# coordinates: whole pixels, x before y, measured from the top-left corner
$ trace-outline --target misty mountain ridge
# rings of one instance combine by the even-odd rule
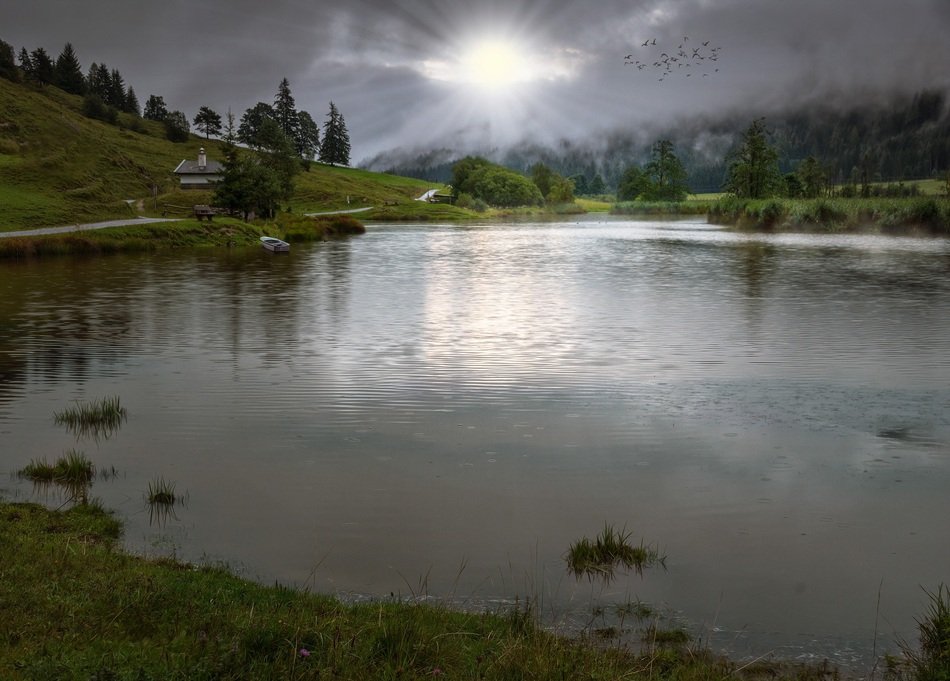
[[[941,176],[950,170],[950,108],[945,93],[927,89],[912,95],[894,95],[849,106],[834,103],[802,105],[779,111],[717,115],[693,115],[650,128],[615,130],[602,136],[583,139],[560,139],[556,144],[525,140],[511,147],[461,150],[443,144],[429,149],[393,149],[360,163],[361,167],[437,182],[451,182],[453,163],[467,155],[478,155],[524,173],[539,161],[566,177],[582,175],[589,179],[599,175],[609,188],[614,188],[625,169],[633,164],[642,165],[649,160],[652,143],[669,138],[686,170],[692,192],[719,192],[726,176],[729,156],[754,118],[763,118],[778,153],[781,171],[790,172],[809,155],[819,160],[835,183],[849,182],[864,169],[877,181],[892,182]]]

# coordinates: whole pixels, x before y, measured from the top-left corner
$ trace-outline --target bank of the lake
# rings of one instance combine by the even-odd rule
[[[366,227],[353,216],[343,214],[309,217],[282,213],[273,220],[246,223],[234,218],[218,217],[210,221],[191,219],[130,225],[93,230],[78,229],[66,233],[25,236],[0,237],[0,259],[18,259],[51,255],[94,255],[124,252],[144,252],[164,249],[210,247],[232,247],[257,245],[262,235],[276,236],[291,242],[315,241],[363,233]]]
[[[65,510],[49,510],[40,505],[0,502],[0,677],[7,679],[218,679],[467,679],[655,679],[702,680],[794,678],[803,681],[831,678],[837,673],[825,664],[804,665],[762,660],[740,664],[711,654],[695,642],[662,643],[664,633],[654,631],[638,653],[609,641],[559,636],[536,626],[531,603],[495,612],[466,613],[416,598],[346,604],[336,598],[275,585],[271,588],[236,578],[223,567],[189,565],[170,559],[150,560],[128,554],[119,548],[120,522],[97,504],[80,504]]]
[[[742,230],[789,231],[829,233],[839,232],[928,235],[933,236],[950,236],[950,200],[945,197],[784,199],[780,198],[752,200],[727,196],[710,205],[707,218],[710,223],[734,227]]]

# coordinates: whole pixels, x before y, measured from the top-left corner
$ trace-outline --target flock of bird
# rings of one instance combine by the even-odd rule
[[[658,76],[658,81],[662,82],[675,76],[705,78],[712,76],[720,71],[717,65],[721,47],[710,47],[710,40],[703,41],[696,47],[689,45],[689,36],[684,36],[676,49],[665,49],[662,45],[658,46],[656,38],[645,40],[639,47],[651,49],[652,53],[646,61],[637,60],[634,53],[626,55],[624,64],[635,66],[641,72],[646,71]],[[655,54],[659,50],[659,55]]]

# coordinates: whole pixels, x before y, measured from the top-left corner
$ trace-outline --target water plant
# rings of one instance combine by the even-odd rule
[[[95,469],[93,464],[83,452],[71,448],[53,464],[48,463],[45,459],[33,460],[17,473],[21,476],[37,482],[54,482],[66,485],[88,485],[92,480],[95,474]]]
[[[56,467],[48,462],[44,458],[37,461],[31,459],[30,463],[18,472],[18,476],[26,478],[38,483],[52,483],[55,479]]]
[[[174,505],[185,502],[183,496],[176,493],[174,482],[167,481],[163,477],[159,477],[149,482],[146,494],[146,498],[149,508],[149,523],[163,526],[170,516],[177,520],[174,510]]]
[[[631,533],[625,529],[619,530],[609,524],[605,524],[604,528],[595,539],[582,538],[571,545],[565,557],[569,572],[578,578],[586,576],[590,579],[598,577],[608,581],[613,578],[616,570],[621,567],[626,570],[633,570],[641,577],[644,569],[658,565],[665,566],[666,556],[660,554],[656,548],[642,543],[635,545],[630,543]]]
[[[175,483],[167,481],[164,478],[160,477],[155,480],[148,483],[147,498],[150,505],[163,505],[170,506],[175,504],[178,499],[175,493]]]
[[[890,671],[894,678],[916,681],[950,681],[950,587],[942,584],[933,592],[923,589],[930,600],[929,610],[922,617],[917,619],[920,646],[916,648],[906,641],[899,641],[903,655],[902,659],[889,659]]]
[[[60,412],[54,412],[54,422],[58,425],[64,425],[78,437],[88,435],[108,437],[120,427],[127,417],[126,409],[122,407],[118,395],[94,400],[88,403],[77,402],[75,406],[66,409]]]

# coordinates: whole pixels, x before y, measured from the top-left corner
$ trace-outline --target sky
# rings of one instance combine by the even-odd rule
[[[463,153],[501,148],[518,142],[596,144],[617,132],[643,133],[697,117],[777,111],[790,105],[845,105],[931,87],[950,92],[950,0],[344,0],[6,0],[0,4],[0,37],[18,50],[42,46],[55,58],[69,41],[85,70],[92,61],[118,69],[143,105],[150,94],[162,95],[167,105],[192,119],[201,105],[240,116],[258,101],[272,103],[281,79],[287,77],[297,106],[322,124],[333,101],[344,118],[352,141],[352,163],[361,165],[381,152],[414,152],[443,147]]]

